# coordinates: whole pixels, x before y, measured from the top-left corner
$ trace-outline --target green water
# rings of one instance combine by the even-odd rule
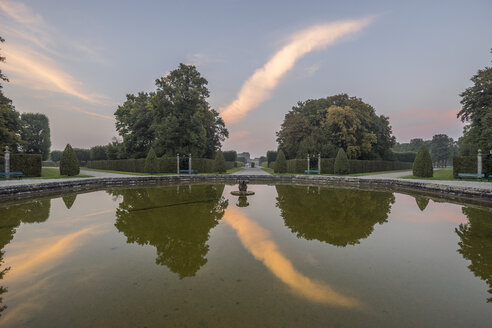
[[[492,320],[492,209],[486,206],[451,203],[438,199],[386,191],[283,185],[249,185],[256,195],[240,200],[229,193],[238,186],[194,184],[186,185],[139,187],[101,191],[0,203],[0,327],[416,327],[490,327]]]

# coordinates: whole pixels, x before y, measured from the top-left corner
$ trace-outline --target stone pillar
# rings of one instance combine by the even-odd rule
[[[8,148],[8,146],[6,146],[5,149],[4,157],[5,159],[5,172],[7,176],[10,171],[10,152]]]
[[[189,154],[189,174],[191,174],[192,166],[192,156],[190,152]]]
[[[321,172],[321,161],[320,152],[318,155],[318,176]]]
[[[180,174],[179,163],[179,152],[177,155],[177,174],[179,175]]]
[[[482,156],[481,149],[478,149],[477,160],[477,174],[482,174]]]
[[[309,173],[310,169],[310,156],[308,153],[307,158],[307,163],[308,165],[307,166],[308,174],[311,174]]]

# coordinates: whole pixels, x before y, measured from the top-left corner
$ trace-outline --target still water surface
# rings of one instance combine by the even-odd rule
[[[455,204],[424,196],[415,196],[387,191],[281,185],[249,185],[256,195],[241,200],[229,194],[237,186],[195,184],[115,189],[5,203],[0,203],[0,327],[298,327],[465,326],[490,327],[492,320],[492,209],[487,207]]]

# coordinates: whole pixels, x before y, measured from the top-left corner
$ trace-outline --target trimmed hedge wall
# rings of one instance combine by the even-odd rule
[[[97,169],[130,172],[145,173],[145,159],[125,159],[123,160],[109,160],[87,161],[87,168]],[[196,170],[200,173],[214,173],[214,159],[192,158],[192,169]],[[165,157],[156,159],[159,165],[159,173],[177,173],[177,167],[176,158],[172,157],[167,158]],[[188,169],[188,159],[180,161],[180,165],[181,169]],[[226,171],[234,167],[234,162],[226,161]]]
[[[412,169],[413,163],[407,162],[392,161],[370,160],[349,160],[349,173],[361,173],[385,171]],[[287,172],[290,173],[303,174],[306,169],[307,171],[307,159],[292,159],[287,161]],[[321,158],[321,174],[334,174],[334,166],[335,158]],[[311,170],[318,170],[318,165],[311,162]]]
[[[458,177],[458,173],[477,173],[477,157],[475,156],[458,156],[453,158],[453,177],[456,178]]]
[[[24,176],[29,177],[41,177],[42,158],[42,154],[11,154],[10,163],[10,172],[22,172]]]

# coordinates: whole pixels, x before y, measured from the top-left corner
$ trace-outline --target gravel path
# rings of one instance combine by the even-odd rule
[[[244,168],[240,171],[235,172],[231,175],[269,175],[271,174],[267,172],[261,169],[261,168],[256,167],[254,168]]]

